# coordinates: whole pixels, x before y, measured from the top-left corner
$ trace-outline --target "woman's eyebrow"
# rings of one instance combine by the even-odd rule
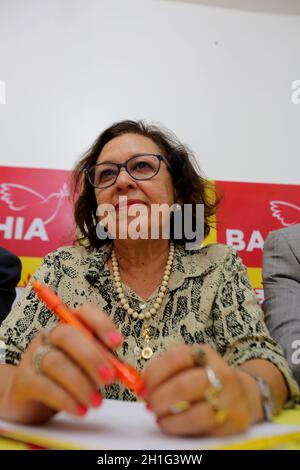
[[[104,164],[110,163],[111,164],[115,164],[117,163],[110,160],[105,160],[103,161],[97,162],[96,165],[102,164],[106,163]]]

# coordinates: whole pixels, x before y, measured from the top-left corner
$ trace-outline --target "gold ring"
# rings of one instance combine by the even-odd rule
[[[227,417],[227,413],[224,409],[220,407],[219,403],[219,399],[215,397],[209,397],[211,398],[207,399],[208,404],[210,405],[214,415],[214,421],[218,424],[222,424],[226,421]]]
[[[171,414],[177,414],[187,410],[190,408],[190,404],[188,401],[182,400],[170,406],[169,410]]]
[[[32,361],[32,365],[34,369],[37,374],[42,374],[42,362],[44,358],[45,355],[52,349],[54,349],[49,345],[42,345],[37,348],[37,349]]]
[[[194,346],[192,349],[192,358],[195,365],[196,366],[202,367],[205,365],[206,361],[206,354],[204,350],[199,346]]]

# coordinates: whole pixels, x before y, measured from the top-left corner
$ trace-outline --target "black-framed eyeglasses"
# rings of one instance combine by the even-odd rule
[[[96,188],[106,188],[113,185],[116,181],[122,167],[124,167],[127,172],[133,179],[141,181],[144,180],[148,180],[154,177],[159,172],[161,164],[161,161],[166,159],[162,155],[158,154],[139,153],[133,156],[123,163],[105,162],[97,164],[89,168],[84,170],[85,175],[90,184]]]

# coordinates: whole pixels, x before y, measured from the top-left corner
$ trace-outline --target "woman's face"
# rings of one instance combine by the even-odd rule
[[[146,222],[151,225],[158,224],[161,228],[161,216],[159,221],[153,221],[153,215],[151,216],[150,207],[153,213],[153,205],[160,205],[162,204],[170,206],[174,203],[174,190],[171,176],[167,168],[166,163],[162,160],[159,172],[155,176],[148,180],[135,180],[122,168],[115,183],[111,187],[100,189],[95,189],[95,193],[98,207],[109,204],[113,206],[116,219],[117,230],[122,225],[127,227],[138,216],[140,221]],[[161,150],[150,138],[136,134],[124,134],[113,139],[104,146],[98,158],[97,163],[111,162],[118,163],[123,163],[133,156],[140,153],[153,154],[162,154]],[[118,206],[121,200],[121,206]]]

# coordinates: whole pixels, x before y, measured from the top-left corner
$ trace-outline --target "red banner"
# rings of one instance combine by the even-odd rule
[[[250,267],[257,268],[262,266],[262,252],[264,241],[270,231],[286,227],[293,224],[300,222],[300,186],[296,185],[263,184],[258,183],[217,182],[217,185],[223,194],[223,199],[219,207],[217,218],[217,241],[231,246],[238,251],[246,266]]]
[[[20,256],[41,257],[60,246],[72,243],[74,231],[69,185],[70,171],[57,170],[24,168],[0,167],[0,245]]]

